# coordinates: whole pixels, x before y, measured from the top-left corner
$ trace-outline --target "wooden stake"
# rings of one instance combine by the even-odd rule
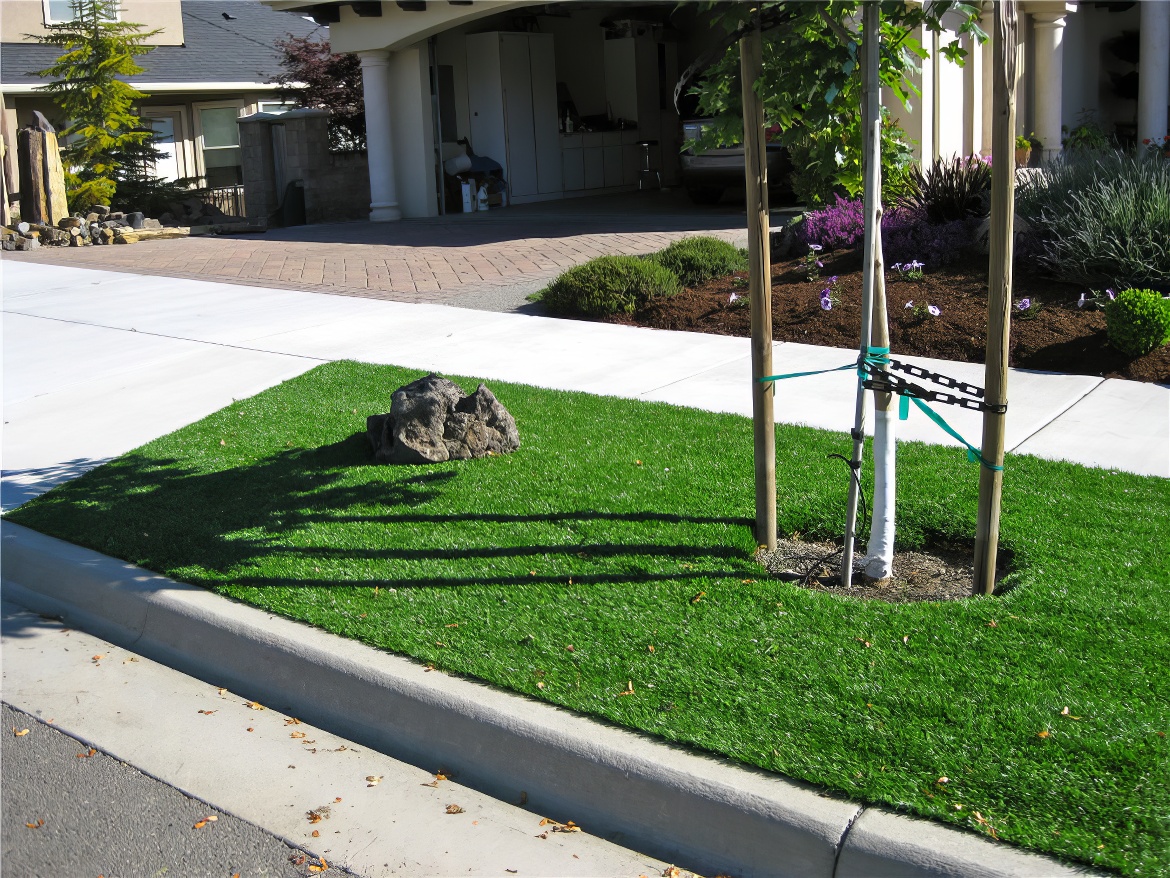
[[[1012,281],[1015,171],[1014,154],[1016,112],[1015,95],[1017,80],[1017,13],[1015,0],[994,3],[994,24],[993,159],[989,249],[988,332],[985,363],[985,401],[990,405],[1006,405]],[[1003,471],[981,466],[973,593],[990,595],[994,592]],[[1003,467],[1005,414],[984,412],[981,454],[987,462]]]
[[[764,383],[759,379],[772,373],[772,328],[768,200],[762,104],[754,88],[762,73],[762,36],[758,26],[741,38],[740,42],[749,261],[749,296],[750,300],[755,480],[756,542],[771,551],[776,549],[777,529],[775,455],[774,386],[772,382]]]

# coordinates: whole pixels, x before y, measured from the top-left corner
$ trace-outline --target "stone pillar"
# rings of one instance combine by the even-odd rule
[[[391,86],[388,54],[385,50],[359,52],[362,66],[371,203],[370,221],[393,221],[401,219],[396,193],[391,114]]]
[[[1041,144],[1041,160],[1047,161],[1059,155],[1062,149],[1062,127],[1063,39],[1065,23],[1064,11],[1042,12],[1032,11],[1034,42],[1034,113],[1035,134]]]
[[[1138,123],[1136,135],[1139,143],[1145,139],[1160,141],[1170,130],[1168,123],[1168,107],[1170,96],[1170,3],[1159,0],[1144,0],[1140,4],[1140,51],[1139,74]]]
[[[246,212],[250,220],[265,220],[279,208],[281,194],[277,190],[271,128],[272,124],[279,116],[262,113],[257,113],[238,119],[240,138],[242,172]]]

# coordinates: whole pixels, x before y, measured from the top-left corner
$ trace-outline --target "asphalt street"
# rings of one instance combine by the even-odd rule
[[[327,863],[327,871],[309,871],[322,861],[292,847],[270,833],[180,791],[97,749],[56,729],[43,720],[4,704],[0,775],[5,800],[0,823],[4,878],[152,876],[171,878],[215,876],[329,876],[354,874]]]

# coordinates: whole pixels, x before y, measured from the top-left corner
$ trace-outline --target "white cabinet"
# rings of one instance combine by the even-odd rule
[[[511,202],[521,203],[560,196],[563,187],[562,160],[557,114],[555,60],[552,36],[548,34],[490,32],[466,36],[468,101],[470,114],[471,145],[476,153],[496,160],[503,166]]]

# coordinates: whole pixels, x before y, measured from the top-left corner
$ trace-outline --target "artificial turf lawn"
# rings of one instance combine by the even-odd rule
[[[390,393],[418,372],[336,362],[231,406],[70,482],[10,513],[10,520],[325,629],[546,700],[812,782],[841,795],[943,820],[1033,848],[1143,876],[1170,871],[1170,572],[1170,482],[1025,457],[1010,457],[1005,471],[1001,542],[1015,566],[1002,597],[904,605],[857,601],[772,580],[754,563],[751,423],[741,417],[493,382],[491,386],[518,421],[523,446],[513,455],[429,466],[376,466],[364,434],[365,415],[388,411]],[[907,549],[932,540],[967,541],[974,532],[978,471],[955,449],[904,443],[899,448],[899,541]],[[781,531],[829,538],[842,531],[846,470],[826,454],[847,450],[846,437],[813,429],[779,427],[777,441]]]

